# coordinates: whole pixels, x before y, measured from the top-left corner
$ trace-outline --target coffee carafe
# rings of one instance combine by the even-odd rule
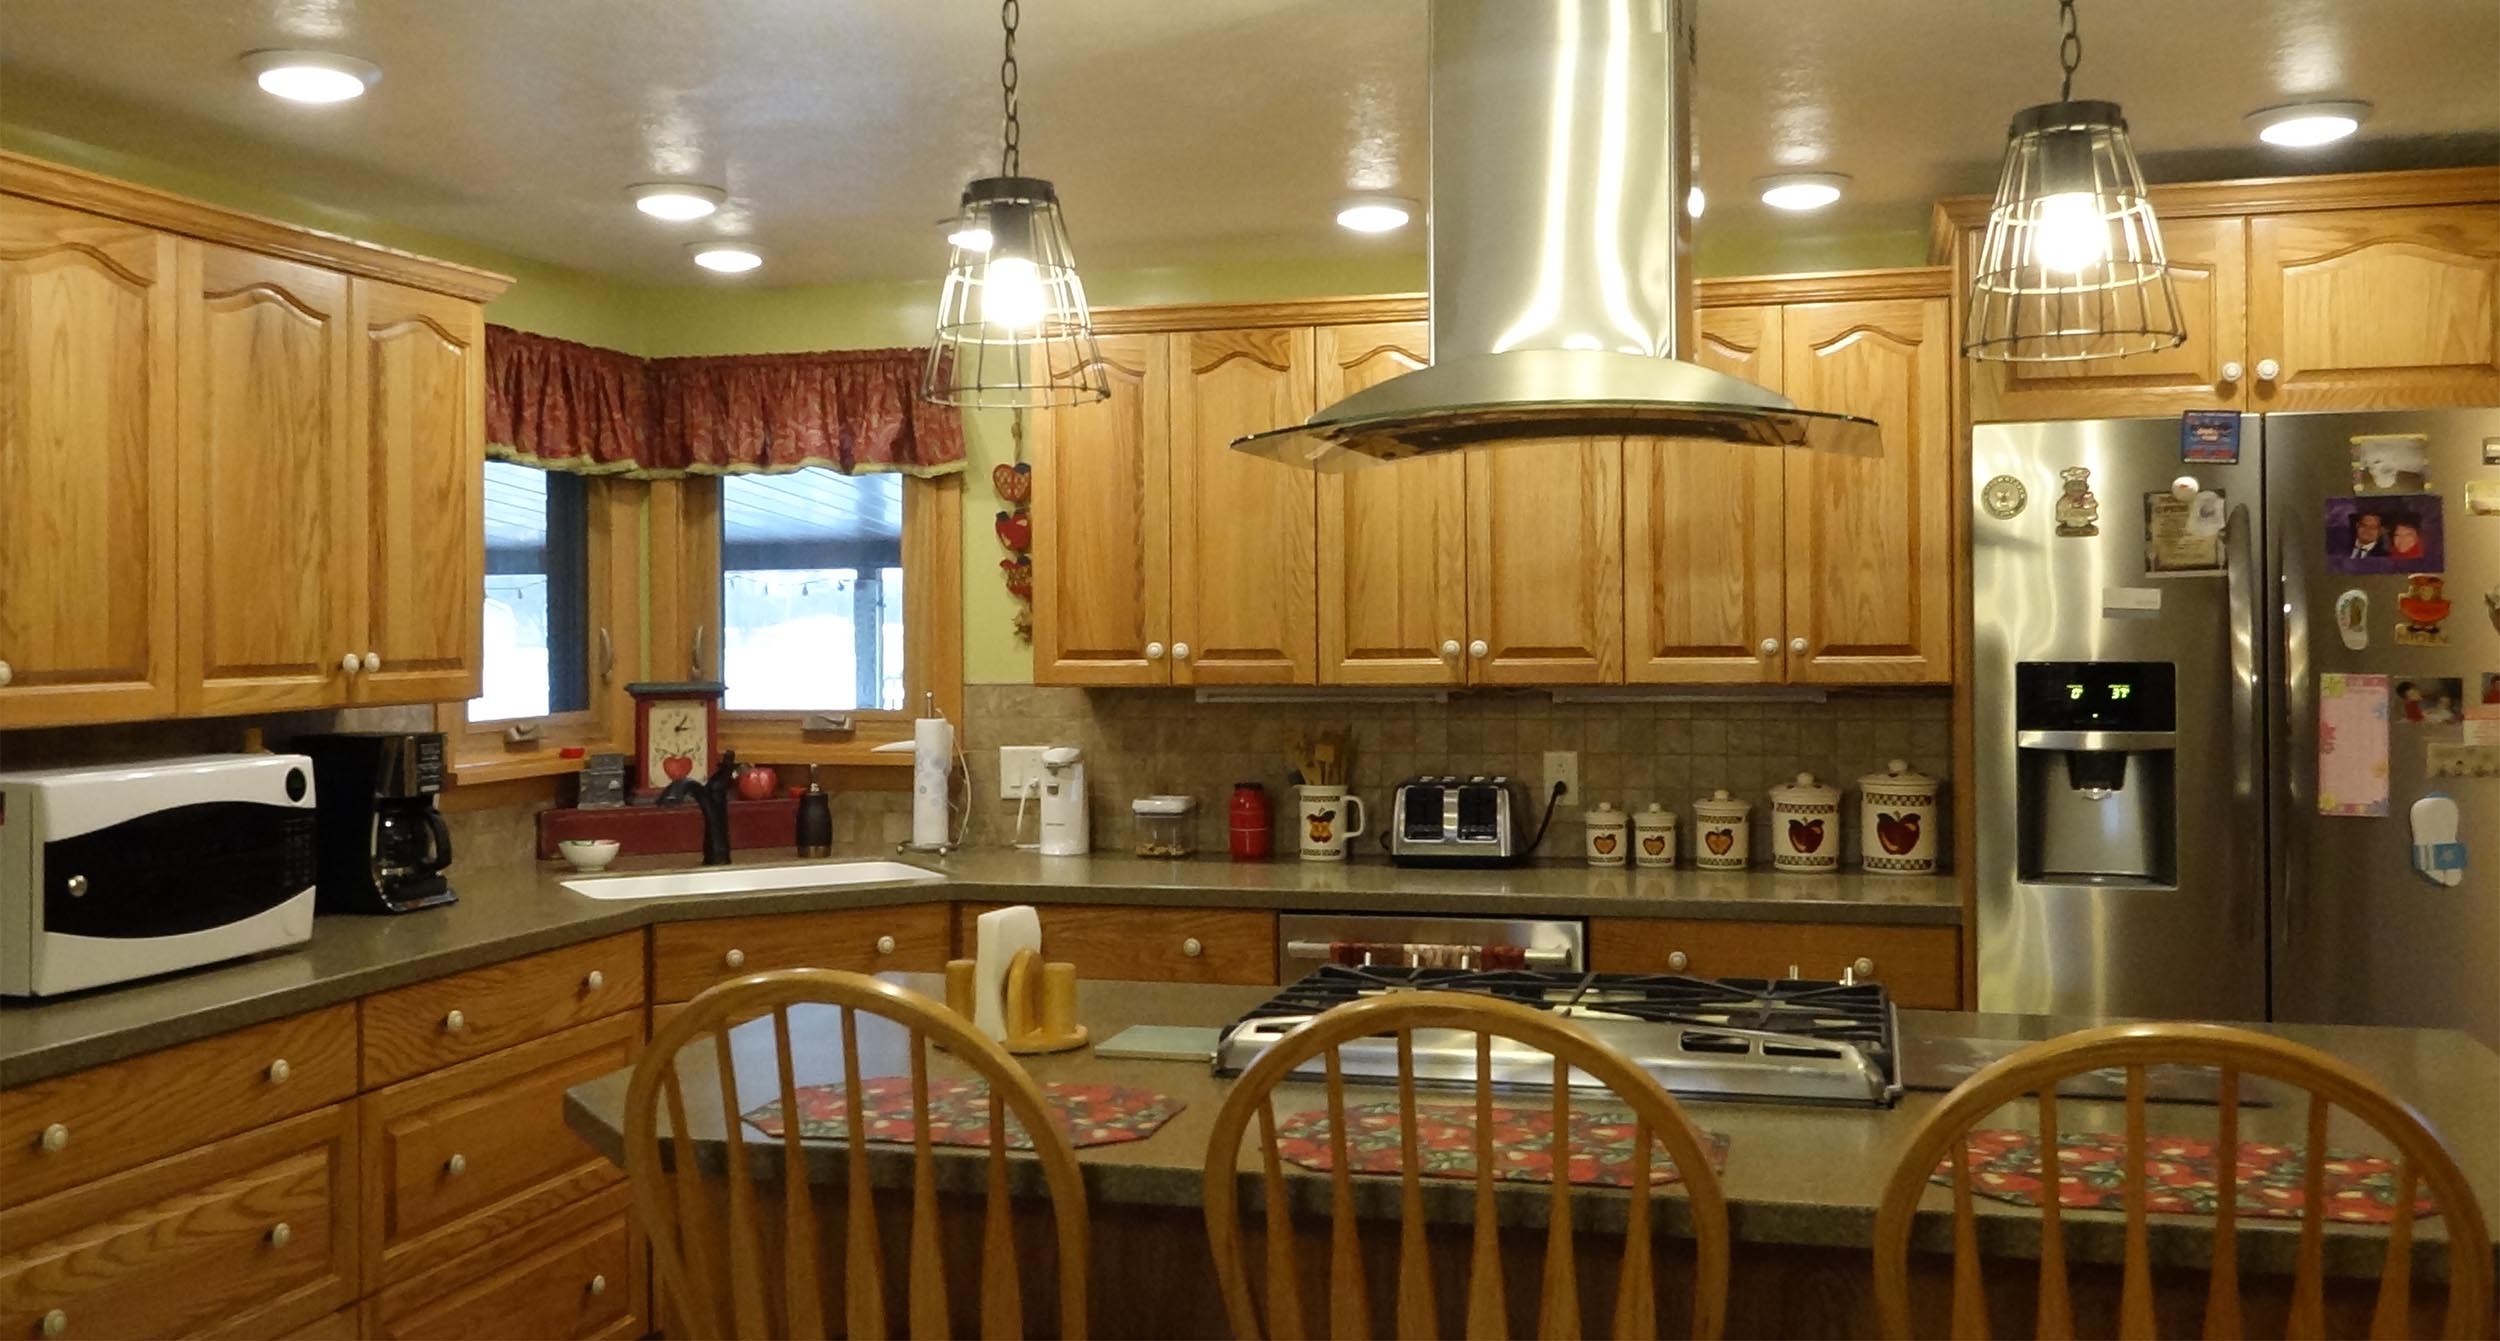
[[[434,801],[444,780],[444,737],[439,733],[333,733],[299,738],[292,746],[314,760],[318,824],[317,909],[322,912],[398,913],[450,903],[456,895],[443,874],[453,857],[451,835]]]

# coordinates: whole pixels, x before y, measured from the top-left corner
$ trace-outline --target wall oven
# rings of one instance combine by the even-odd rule
[[[0,774],[0,996],[47,996],[174,971],[304,942],[310,933],[315,897],[316,841],[315,797],[310,762],[302,756],[252,753]]]

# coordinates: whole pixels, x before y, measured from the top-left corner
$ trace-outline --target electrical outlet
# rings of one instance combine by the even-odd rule
[[[1558,804],[1574,806],[1581,804],[1577,753],[1570,751],[1548,751],[1543,754],[1544,793],[1549,796],[1558,784],[1565,788]]]
[[[1031,790],[1037,792],[1042,773],[1041,758],[1046,746],[1000,746],[1000,784],[999,795],[1001,799],[1017,799]]]

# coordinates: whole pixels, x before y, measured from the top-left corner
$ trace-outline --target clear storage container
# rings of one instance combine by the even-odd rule
[[[1196,822],[1197,803],[1193,796],[1157,795],[1138,798],[1132,804],[1135,833],[1135,853],[1142,857],[1177,859],[1194,855],[1197,849]]]

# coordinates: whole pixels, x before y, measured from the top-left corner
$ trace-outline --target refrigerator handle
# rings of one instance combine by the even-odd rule
[[[2244,503],[2231,508],[2225,533],[2225,570],[2227,593],[2227,651],[2230,670],[2233,740],[2232,796],[2237,822],[2241,891],[2259,891],[2258,898],[2241,897],[2236,910],[2243,919],[2261,904],[2267,881],[2264,810],[2265,770],[2261,754],[2258,653],[2263,626],[2254,570],[2252,516]],[[2240,929],[2244,935],[2256,928],[2244,920]]]
[[[2302,768],[2315,766],[2316,707],[2311,698],[2304,622],[2309,616],[2305,571],[2285,553],[2285,535],[2292,529],[2289,525],[2276,527],[2271,565],[2278,578],[2281,608],[2273,672],[2280,687],[2279,727],[2269,738],[2280,743],[2282,754],[2272,774],[2279,782],[2275,822],[2270,826],[2274,869],[2280,873],[2279,914],[2271,935],[2280,947],[2298,917],[2305,880],[2305,836],[2309,825],[2300,822],[2305,791],[2300,776]]]

